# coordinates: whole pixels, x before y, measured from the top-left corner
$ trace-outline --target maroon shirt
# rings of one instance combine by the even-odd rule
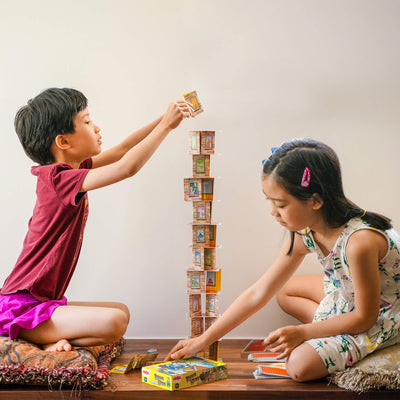
[[[78,193],[85,178],[92,166],[92,159],[83,161],[79,169],[74,169],[68,164],[63,163],[32,167],[31,173],[38,177],[36,192],[37,198],[33,214],[29,222],[28,231],[23,244],[23,248],[15,266],[0,291],[1,294],[11,294],[26,290],[30,292],[33,296],[42,301],[60,299],[65,293],[76,266],[81,248],[84,230],[88,214],[88,199],[86,193]]]

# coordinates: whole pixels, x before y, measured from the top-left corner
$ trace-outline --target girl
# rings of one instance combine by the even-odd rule
[[[275,262],[259,280],[239,296],[218,320],[202,336],[178,342],[166,359],[176,359],[195,354],[224,335],[244,321],[261,308],[276,294],[280,305],[287,312],[301,321],[304,325],[283,327],[269,334],[264,341],[269,350],[281,353],[279,359],[287,357],[286,368],[291,377],[298,382],[321,378],[332,372],[342,370],[362,359],[375,350],[400,342],[400,280],[400,236],[392,229],[390,220],[382,215],[364,211],[346,198],[343,191],[339,161],[334,151],[325,144],[309,139],[296,139],[283,144],[263,163],[262,186],[271,208],[271,215],[290,232],[290,238],[284,245]],[[323,268],[324,276],[292,276],[306,255],[315,251]]]
[[[41,93],[18,111],[15,121],[15,128],[26,154],[39,165],[32,168],[32,174],[37,177],[36,203],[20,257],[0,291],[0,333],[13,339],[17,336],[41,345],[48,351],[70,351],[71,345],[82,346],[105,344],[115,342],[125,333],[129,319],[129,310],[124,304],[112,302],[68,302],[64,295],[76,266],[79,257],[88,211],[88,199],[87,192],[113,184],[136,174],[148,160],[168,134],[186,118],[192,116],[192,106],[184,101],[171,103],[164,115],[148,125],[133,133],[118,145],[102,153],[100,129],[91,119],[87,106],[87,99],[82,93],[73,89],[52,88]]]

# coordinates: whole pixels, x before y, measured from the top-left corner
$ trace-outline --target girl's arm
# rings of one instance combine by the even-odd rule
[[[93,169],[96,168],[111,164],[121,159],[131,148],[135,146],[148,136],[162,120],[162,116],[157,119],[151,123],[134,132],[125,139],[119,144],[107,150],[92,158],[93,164]]]
[[[84,192],[100,188],[120,181],[136,174],[150,158],[171,130],[176,128],[183,119],[192,115],[192,108],[184,101],[179,101],[171,103],[161,120],[151,132],[117,161],[111,164],[102,166],[92,169],[88,172],[79,192]]]
[[[291,257],[286,255],[290,245],[290,240],[286,242],[276,260],[272,265],[259,280],[241,294],[216,321],[200,336],[195,338],[179,341],[169,353],[166,360],[177,359],[194,355],[214,342],[239,325],[264,306],[292,275],[300,264],[307,252],[303,244],[296,241]]]
[[[308,339],[334,336],[347,333],[352,335],[367,331],[376,321],[379,313],[380,303],[380,283],[378,263],[387,251],[387,243],[385,238],[379,233],[369,230],[361,230],[350,236],[346,249],[346,255],[349,266],[354,287],[354,295],[355,307],[353,311],[318,322],[295,326],[289,326],[278,329],[272,333],[265,339],[265,343],[271,351],[281,352],[281,358],[287,357],[294,348]]]

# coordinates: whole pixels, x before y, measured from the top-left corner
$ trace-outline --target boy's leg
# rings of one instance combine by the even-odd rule
[[[79,306],[98,307],[102,307],[118,309],[122,310],[126,315],[128,319],[128,323],[130,319],[130,311],[128,307],[123,303],[117,302],[98,302],[94,301],[94,302],[72,301],[68,301],[68,305],[75,306]]]
[[[328,371],[323,361],[315,349],[309,344],[304,342],[294,349],[286,361],[286,370],[293,380],[300,382],[303,382],[322,378],[328,375]]]
[[[308,323],[312,322],[315,312],[321,301],[325,296],[323,288],[323,275],[295,275],[290,279],[276,295],[277,300],[281,308],[287,313],[293,316],[301,322],[304,323]]]
[[[107,307],[99,307],[91,305],[88,306],[70,305],[58,307],[53,313],[50,319],[43,322],[33,329],[21,329],[18,336],[34,343],[43,345],[56,344],[61,340],[63,349],[51,348],[52,351],[61,350],[68,350],[68,342],[73,345],[78,346],[86,346],[107,344],[115,342],[121,338],[125,332],[128,324],[129,318],[125,311],[119,308]]]

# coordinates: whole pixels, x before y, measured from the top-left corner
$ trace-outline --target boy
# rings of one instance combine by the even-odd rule
[[[15,129],[26,154],[39,165],[32,168],[32,174],[37,176],[37,199],[21,254],[14,268],[0,291],[0,334],[7,335],[12,339],[18,336],[32,342],[43,345],[44,349],[50,351],[69,351],[72,345],[80,346],[97,345],[115,342],[125,333],[129,319],[129,310],[124,304],[109,302],[68,302],[64,295],[78,261],[88,210],[88,191],[109,185],[135,175],[148,160],[171,130],[175,129],[183,119],[192,116],[192,105],[184,101],[172,102],[163,116],[132,134],[118,145],[102,153],[100,129],[90,118],[86,97],[77,90],[52,88],[41,93],[18,111],[15,120]]]

